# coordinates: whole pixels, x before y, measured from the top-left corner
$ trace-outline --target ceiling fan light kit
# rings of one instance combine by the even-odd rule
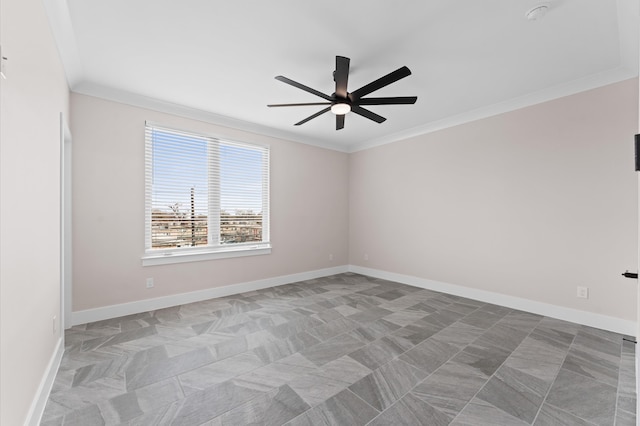
[[[346,57],[336,56],[336,68],[333,74],[335,83],[335,91],[331,96],[282,76],[276,76],[275,79],[300,89],[324,99],[325,102],[306,103],[272,104],[266,106],[271,107],[307,106],[320,105],[327,106],[324,109],[294,124],[298,126],[329,111],[336,115],[336,130],[344,129],[345,114],[351,112],[379,123],[385,122],[385,118],[361,106],[364,105],[389,105],[414,104],[417,100],[417,96],[391,97],[363,98],[367,95],[410,75],[411,71],[405,66],[398,69],[352,92],[347,92],[347,86],[349,73],[350,59]]]
[[[331,112],[335,114],[336,115],[344,115],[349,112],[351,111],[351,106],[347,103],[336,103],[331,106]]]

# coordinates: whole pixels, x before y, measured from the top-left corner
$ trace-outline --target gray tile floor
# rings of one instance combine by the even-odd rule
[[[66,334],[66,349],[43,419],[42,425],[251,425],[494,425],[635,425],[635,344],[624,341],[622,335],[502,307],[355,274],[340,275],[73,327]]]

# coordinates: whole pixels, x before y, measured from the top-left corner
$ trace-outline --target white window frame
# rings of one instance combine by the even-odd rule
[[[198,261],[270,254],[271,250],[270,236],[269,185],[270,149],[269,145],[236,141],[207,134],[169,127],[147,121],[145,127],[145,251],[142,257],[142,265],[147,266]],[[153,161],[152,141],[147,135],[148,129],[157,129],[163,131],[181,133],[207,139],[212,142],[209,147],[218,147],[218,142],[263,149],[263,165],[265,176],[263,176],[262,225],[262,242],[237,243],[224,245],[218,244],[220,227],[220,202],[218,177],[209,170],[208,179],[208,197],[213,201],[209,203],[208,222],[208,245],[204,246],[157,249],[151,249],[152,186]]]

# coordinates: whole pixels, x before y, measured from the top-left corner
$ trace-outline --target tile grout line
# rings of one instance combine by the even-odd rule
[[[518,348],[536,329],[544,318],[542,316],[536,325],[520,342],[517,347],[512,350],[509,355],[495,370],[487,379],[484,383],[480,388],[467,402],[461,410],[454,417],[451,421],[452,424],[460,415],[466,408],[477,396],[484,388],[489,382],[496,374],[499,370],[509,359],[512,355]],[[498,321],[492,326],[488,329],[485,332],[497,325],[501,321]],[[511,416],[511,414],[506,412],[500,408],[496,407],[499,410]],[[508,313],[517,312],[517,310],[512,310]],[[476,340],[480,339],[482,336],[481,334]]]
[[[565,409],[557,406],[553,404],[547,403],[549,406],[553,407],[558,410],[582,421],[591,426],[600,426],[600,425],[584,419],[572,413],[571,413]]]
[[[387,409],[379,410],[374,407],[354,392],[349,389],[350,384],[343,390],[347,390],[361,400],[378,412],[378,414],[367,423],[368,425],[394,405],[398,403],[404,396],[411,392],[411,390],[415,388],[418,384],[422,383],[422,381],[426,380],[426,376],[425,379],[422,380],[408,391],[406,392],[394,402],[391,406],[386,408]],[[419,344],[415,345],[411,348],[395,356],[388,361],[374,369],[368,374],[372,374],[381,367],[397,359],[404,354],[412,350],[420,344],[435,336],[439,333],[445,329],[442,329],[433,335],[419,343]],[[482,307],[488,304],[484,303],[469,313],[459,320],[451,324],[444,328],[446,328],[456,323],[465,318],[472,313],[478,311]],[[388,336],[386,335],[366,344],[363,348],[368,346],[373,343],[381,340],[383,338]],[[419,321],[427,317],[440,311],[438,310],[431,313],[427,314],[421,319],[415,321]],[[343,333],[340,335],[344,335],[349,333],[354,330],[350,330]],[[411,366],[418,369],[426,373],[425,371],[420,368],[416,366]],[[322,404],[322,402],[315,406],[305,412],[309,411],[313,409],[317,406]],[[374,320],[367,323],[372,323],[378,320]],[[354,359],[354,361],[359,363],[360,362]],[[405,327],[401,327],[397,330],[404,328]],[[410,366],[412,364],[406,363]],[[429,377],[432,373],[427,375]],[[460,351],[453,356],[457,355]],[[349,357],[349,354],[345,355]],[[301,413],[301,415],[303,414],[305,413]],[[349,358],[353,359],[352,357]]]
[[[408,363],[406,363],[428,374],[427,376],[412,387],[395,401],[391,406],[381,411],[379,415],[366,424],[369,424],[382,415],[387,410],[395,405],[403,398],[414,390],[414,389],[425,381],[439,370],[448,362],[463,351],[470,344],[468,344],[450,357],[431,373],[428,373],[418,366],[414,366]],[[397,358],[414,349],[421,344],[436,336],[445,329],[442,329],[433,335],[406,351],[391,360],[399,359]],[[458,320],[446,327],[445,328],[458,323],[465,318],[475,312],[479,311],[484,306],[489,305],[485,303]],[[483,334],[494,326],[493,325],[485,330]],[[441,411],[433,407],[435,409],[440,412]],[[439,310],[434,312],[434,313],[439,312]],[[432,315],[430,314],[426,316]]]
[[[618,414],[618,408],[620,396],[620,377],[622,372],[623,352],[624,342],[624,338],[623,338],[620,345],[620,360],[618,364],[618,382],[616,388],[616,397],[614,411],[614,418],[613,420],[615,425]]]
[[[565,362],[575,342],[575,339],[585,326],[581,325],[578,330],[573,339],[557,372],[556,377],[549,387],[536,416],[534,419],[534,423],[538,417],[543,405],[547,402],[547,398],[557,378],[560,373]],[[614,409],[614,416],[613,421],[615,425],[617,409],[617,403],[619,392],[619,387],[620,365],[622,358],[621,356],[618,365],[618,383],[616,387],[616,403]],[[553,404],[547,403],[550,405],[577,418],[590,424],[595,424],[590,421],[583,418],[576,414],[568,412],[566,409],[559,407]],[[610,385],[595,378],[591,378],[596,382],[613,387]],[[573,373],[585,377],[587,377],[582,374],[578,373]],[[622,344],[621,346],[621,353],[622,351]]]
[[[563,366],[568,356],[574,341],[578,334],[580,330],[579,329],[573,337],[571,342],[569,345],[561,363],[560,363],[554,378],[550,384],[545,394],[533,420],[532,424],[534,424],[538,417],[545,403],[550,392],[554,385],[556,380],[562,369],[562,364]]]
[[[379,415],[372,419],[368,424],[372,422],[387,410],[395,405],[403,398],[410,393],[417,387],[443,367],[448,362],[463,351],[468,346],[474,342],[470,342],[452,355],[436,369],[430,373],[417,366],[407,363],[413,367],[428,374],[426,377],[417,383],[406,392],[399,397],[391,406],[381,411]],[[481,310],[485,306],[492,305],[489,303],[483,303],[475,309],[453,323],[448,325],[439,331],[413,347],[393,358],[383,365],[385,365],[417,347],[421,344],[438,335],[439,334],[446,329],[451,326],[458,323],[471,326],[471,325],[465,323],[461,323],[461,321],[470,315]],[[474,341],[480,338],[485,333],[499,323],[506,316],[515,311],[511,310],[504,315],[495,323],[490,327],[484,330],[482,334],[475,339]],[[447,308],[449,306],[446,306],[425,316],[423,319],[442,310]],[[439,413],[441,411],[434,407]],[[453,302],[448,305],[454,304]]]
[[[362,398],[359,395],[352,391],[351,391],[348,387],[344,389],[362,401],[367,405],[376,411],[379,411],[379,414],[377,415],[366,424],[368,424],[376,418],[380,416],[382,413],[386,411],[386,409],[384,409],[381,411],[374,407]]]
[[[633,342],[633,351],[632,362],[634,375],[634,394],[635,392],[636,375],[639,373],[635,371],[635,361],[636,357],[635,355],[637,348],[637,342],[624,339],[624,336],[621,346],[621,354],[619,368],[618,381],[618,385],[616,395],[616,406],[615,413],[614,422],[617,420],[619,411],[628,412],[627,410],[619,410],[620,386],[621,378],[623,375],[623,363],[625,356],[624,351],[625,353],[624,347],[625,341]],[[636,417],[638,413],[632,412],[633,416]],[[636,400],[637,402],[637,395],[635,395]]]
[[[326,300],[330,300],[338,298],[344,296],[342,295],[338,295],[335,297],[333,297],[329,299],[324,299]],[[178,378],[183,394],[184,394],[184,389],[182,388],[182,384]],[[348,330],[350,331],[346,331],[343,333],[341,334],[347,334],[354,330]],[[182,326],[184,327],[179,327],[182,328],[188,328],[188,326]],[[399,357],[401,354],[397,356],[393,358],[395,359]],[[89,350],[93,352],[96,348]],[[477,308],[477,309],[472,312],[474,312],[481,308]],[[120,328],[121,331],[121,322],[119,326]],[[112,338],[114,336],[109,336],[109,338]],[[139,352],[141,351],[136,351],[136,353]],[[220,360],[215,360],[217,361],[212,361],[215,362]],[[370,297],[374,297],[376,296],[372,296]],[[375,340],[379,340],[381,339],[377,339]],[[125,379],[126,381],[126,377],[125,375]],[[328,309],[330,308],[325,308]],[[336,337],[338,336],[333,336]],[[255,367],[258,368],[260,367]],[[173,376],[176,377],[178,376]]]
[[[230,411],[234,409],[250,402],[257,398],[265,395],[279,387],[275,387],[267,391],[262,391],[258,394],[244,401],[240,404],[235,406],[228,409],[216,416],[206,421],[207,422],[224,415]],[[176,402],[183,402],[188,396],[184,391],[179,375],[175,375],[177,376],[172,376],[177,379],[184,397],[178,400],[166,405],[170,405]],[[249,352],[253,352],[254,349],[247,349],[247,351],[242,352],[239,354],[233,355],[213,361],[207,365],[215,364],[217,362],[225,360],[233,357],[234,356]],[[242,372],[245,374],[252,372],[258,369],[278,362],[278,360],[271,362],[266,364],[255,368],[246,372]],[[235,376],[225,381],[214,384],[208,388],[219,385],[228,381],[231,382],[239,376]],[[205,366],[201,366],[181,373],[182,374],[192,371]],[[200,389],[197,391],[202,391],[209,388]],[[210,352],[209,346],[203,346],[206,347]],[[286,339],[280,339],[285,341]],[[287,382],[282,385],[289,383]],[[309,411],[308,409],[304,412]],[[298,351],[294,353],[299,353]],[[313,407],[309,408],[312,409]]]
[[[394,401],[392,405],[381,411],[377,416],[370,420],[367,424],[372,422],[379,417],[387,410],[395,405],[418,386],[430,377],[444,365],[461,352],[469,345],[467,345],[454,354],[450,356],[448,360],[444,362],[437,368],[430,373],[428,373],[420,367],[408,364],[417,369],[426,373],[425,378],[421,380]],[[401,356],[414,349],[423,343],[441,333],[442,331],[451,326],[458,323],[473,313],[479,311],[483,306],[487,306],[487,303],[484,303],[475,309],[467,314],[463,317],[425,339],[421,342],[411,348],[396,356],[384,364],[385,365],[392,361],[400,358]],[[438,310],[426,315],[418,321],[420,321],[425,318],[440,311],[440,309]],[[378,367],[379,369],[382,365]]]
[[[232,410],[238,407],[248,403],[251,401],[272,391],[273,389],[270,390],[262,393],[251,398],[236,406],[229,409],[215,417],[207,420],[209,421],[222,416]],[[296,418],[303,415],[308,412],[312,410],[319,405],[320,405],[327,400],[325,400],[313,406],[310,405],[310,408],[299,414]],[[373,407],[365,401],[361,399],[358,395],[349,390],[348,386],[343,389],[348,391],[359,399],[360,399],[364,402],[369,406],[375,410],[378,411],[375,407]],[[326,341],[350,333],[353,329],[344,332],[325,340]],[[278,362],[281,358],[279,359],[264,365],[265,366],[257,367],[250,371],[254,371],[259,368],[273,364]],[[324,300],[328,301],[344,296],[342,295],[337,295],[336,297],[332,297]],[[336,321],[334,320],[327,322],[322,322],[324,323],[317,326],[312,328],[313,329],[332,322]],[[319,341],[318,343],[309,347],[310,348],[319,345],[325,341]],[[292,335],[280,340],[286,340],[299,333],[296,333]],[[287,356],[293,355],[297,353],[301,353],[301,351],[297,351]],[[288,309],[288,311],[295,311],[296,308],[292,309]],[[289,381],[287,381],[282,385],[288,385]],[[237,377],[237,376],[229,380],[230,382]],[[248,350],[244,352],[252,352],[252,350]],[[324,310],[333,309],[331,308],[325,308]],[[295,419],[289,419],[289,422]],[[291,321],[287,321],[288,324]],[[227,357],[226,360],[231,357]],[[342,316],[346,319],[347,317]],[[339,319],[335,319],[338,320],[341,318],[337,318]],[[218,362],[214,361],[213,363]],[[275,387],[277,388],[273,388],[276,389],[279,387]],[[309,348],[304,348],[307,349]],[[318,368],[320,367],[315,367]]]
[[[236,326],[240,326],[243,331],[254,326],[246,326],[242,328],[243,325],[253,321],[262,321],[262,316],[258,313],[265,310],[270,310],[274,313],[283,308],[292,314],[281,318],[284,324],[291,323],[291,330],[296,330],[298,327],[294,324],[297,320],[293,314],[295,312],[308,318],[314,318],[323,322],[310,330],[321,327],[325,324],[329,324],[341,318],[336,318],[326,322],[334,313],[328,311],[332,310],[341,305],[351,305],[356,306],[363,312],[375,307],[383,298],[377,297],[384,292],[376,292],[377,286],[383,285],[372,280],[366,281],[357,281],[350,282],[346,279],[342,279],[337,281],[321,281],[310,283],[314,285],[318,284],[314,292],[307,291],[306,283],[302,282],[297,286],[290,287],[288,293],[283,287],[283,291],[256,291],[252,292],[251,298],[243,298],[237,295],[229,296],[225,298],[219,298],[222,302],[230,304],[225,308],[220,308],[221,305],[206,303],[198,305],[190,304],[179,305],[182,307],[187,307],[180,315],[182,319],[189,318],[196,318],[201,315],[208,314],[215,315],[215,312],[225,311],[229,314],[222,316],[225,318],[245,314],[252,319],[229,325]],[[154,342],[153,336],[145,336],[139,337],[130,341],[125,341],[111,345],[108,342],[114,339],[118,339],[117,335],[123,332],[124,327],[128,331],[132,331],[137,329],[137,327],[132,328],[136,323],[140,324],[146,320],[144,318],[136,319],[135,318],[125,321],[116,321],[94,329],[87,330],[87,323],[81,331],[78,327],[72,331],[74,338],[68,341],[74,341],[74,343],[65,348],[65,353],[69,349],[77,348],[80,353],[85,353],[89,355],[93,352],[96,354],[95,358],[99,359],[99,354],[112,355],[116,357],[108,362],[112,363],[117,361],[114,360],[125,355],[131,357],[137,353],[153,348],[145,346],[152,343],[164,345],[183,341],[189,337],[174,338],[169,342]],[[305,350],[311,349],[331,339],[352,333],[358,328],[367,326],[380,319],[362,322],[356,321],[358,323],[356,328],[350,328],[337,335],[325,340],[322,340],[306,348],[304,341],[295,339],[295,336],[302,332],[309,332],[306,328],[302,331],[281,338],[274,334],[272,327],[280,324],[274,324],[268,327],[258,327],[257,333],[263,330],[273,335],[277,342],[283,342],[284,348],[288,354],[284,357],[277,355],[284,351],[270,349],[269,351],[279,358],[273,361],[268,360],[264,365],[258,366],[251,365],[251,369],[234,376],[220,383],[233,382],[239,377],[244,374],[249,374],[262,367],[279,363],[283,359],[296,354],[300,354]],[[348,387],[354,383],[344,382],[344,389],[350,392],[346,395],[356,396],[358,400],[363,402],[368,406],[373,409],[378,413],[374,418],[367,422],[367,424],[374,422],[382,414],[393,409],[410,393],[414,391],[416,387],[423,383],[431,377],[437,372],[442,370],[444,366],[488,332],[494,329],[501,324],[508,325],[508,321],[504,318],[519,310],[506,309],[507,313],[501,316],[499,320],[494,323],[489,327],[480,332],[479,336],[468,343],[466,338],[457,341],[464,345],[459,350],[449,357],[434,370],[404,393],[394,400],[393,404],[386,408],[379,411]],[[382,360],[389,355],[393,355],[384,363],[367,374],[372,374],[381,367],[391,362],[396,361],[405,354],[433,338],[437,340],[439,336],[452,326],[456,324],[463,324],[472,327],[472,324],[461,323],[464,319],[488,306],[493,305],[490,303],[483,303],[454,322],[445,326],[433,334],[399,354],[395,355],[397,349],[393,349],[386,348],[384,357],[376,357]],[[176,380],[182,397],[169,404],[161,404],[162,409],[169,409],[178,403],[178,408],[182,406],[186,398],[182,381],[180,375],[221,361],[243,353],[254,353],[255,349],[249,350],[249,339],[245,338],[248,347],[242,352],[219,359],[216,359],[202,366],[189,369],[170,377],[170,379]],[[452,420],[459,418],[460,414],[468,407],[470,403],[482,390],[486,388],[488,382],[497,375],[497,373],[509,359],[512,359],[514,353],[522,343],[526,339],[530,337],[540,325],[540,322],[546,317],[542,316],[531,330],[530,332],[525,334],[518,345],[512,350],[501,364],[495,368],[494,372],[482,383],[480,388],[462,408],[455,415]],[[556,382],[570,351],[574,347],[578,333],[575,333],[569,345],[568,350],[565,352],[561,362],[551,381],[533,420],[535,422],[539,417],[541,411],[544,404],[548,404],[547,399],[553,387]],[[618,385],[616,388],[614,414],[614,422],[617,417],[619,412],[624,411],[618,404],[622,396],[626,395],[620,387],[620,380],[622,373],[622,356],[620,356],[618,367]],[[239,404],[235,405],[231,408],[225,409],[224,412],[217,412],[209,421],[213,420],[227,414],[230,411],[251,403],[255,400],[278,388],[278,386],[268,391],[262,391]],[[428,313],[425,312],[425,316],[419,319],[423,319],[433,314],[445,311],[457,302],[456,299],[448,298],[439,298],[440,302],[446,302],[444,307],[439,302],[431,307],[439,307],[436,311]],[[384,338],[392,335],[393,332],[382,330],[382,336],[372,341],[368,341],[366,337],[361,336],[357,338],[363,346],[360,348],[365,348],[377,342],[381,342]],[[77,360],[68,358],[69,365],[80,365],[81,367],[69,370],[75,375],[80,368],[90,367],[92,368],[104,361],[93,362],[90,364],[82,365],[85,361],[78,358]],[[287,422],[291,422],[303,415],[307,414],[313,410],[318,410],[317,407],[324,403],[337,394],[323,400],[312,407],[309,404],[309,408]],[[403,307],[403,303],[398,303],[396,307],[390,305],[384,308],[396,313],[405,311],[409,307]],[[82,352],[82,346],[88,342],[96,339],[100,343],[94,348]],[[105,328],[114,327],[114,325],[118,328],[119,332],[111,335],[107,334],[100,336],[100,332],[106,332]],[[256,309],[250,308],[249,304],[254,303],[261,305],[261,298],[265,303],[266,307]],[[72,420],[70,416],[73,410],[63,414],[56,419],[63,421],[68,417],[68,421]],[[175,330],[188,330],[191,326],[188,320],[186,325],[177,326]],[[263,341],[262,336],[256,336],[256,338],[250,339],[253,345]],[[224,353],[230,353],[235,351],[234,347],[242,345],[233,345],[233,347],[222,348]],[[141,414],[141,416],[154,414],[157,415],[156,410],[149,409]],[[205,347],[212,353],[214,349],[209,345],[205,345],[192,348],[189,350],[196,350],[201,347]],[[167,414],[167,416],[174,418],[179,412],[181,408],[174,410],[170,410],[172,415]],[[170,311],[164,317],[164,321],[169,322],[173,316]],[[151,327],[164,327],[162,322],[147,325]],[[314,298],[313,303],[307,304],[300,304],[312,297]],[[64,385],[68,380],[69,376],[67,374],[59,384]],[[421,371],[426,372],[423,367],[414,366],[410,363],[406,363]],[[500,310],[487,309],[487,313],[499,313]],[[450,341],[454,342],[456,337],[452,329]],[[527,325],[528,320],[523,316],[521,325]],[[434,292],[435,297],[448,295],[438,292]],[[283,332],[290,329],[286,327],[276,333],[279,335]],[[96,405],[109,400],[105,399],[94,402]],[[180,354],[180,344],[173,351]],[[303,348],[289,354],[289,350],[294,350],[298,347]],[[126,381],[126,371],[123,370],[122,378]],[[201,308],[210,308],[216,306],[212,312]],[[349,318],[337,311],[341,316],[342,319]],[[389,303],[397,299],[384,299]],[[458,315],[464,313],[464,309],[458,311]],[[421,336],[416,336],[413,340],[418,341]],[[400,329],[404,328],[410,325],[410,324],[400,326]],[[553,406],[563,412],[568,412],[563,409]],[[91,377],[91,371],[87,369],[87,374]],[[131,391],[136,395],[139,389]],[[368,287],[364,284],[376,284]],[[359,285],[358,290],[355,289],[354,285]],[[493,335],[492,340],[500,336]],[[445,355],[449,351],[444,351],[441,355]],[[284,384],[291,384],[291,379]],[[85,346],[88,347],[93,346],[91,343]],[[393,286],[389,291],[396,290]],[[316,368],[321,370],[324,365]],[[153,317],[155,311],[150,311]],[[443,413],[440,409],[436,409],[438,412]],[[297,311],[298,309],[306,311],[305,312]],[[312,309],[306,308],[313,305]],[[121,350],[123,353],[116,355]],[[497,410],[504,411],[498,407]],[[211,386],[220,385],[217,383]],[[406,294],[403,296],[408,296],[411,294]],[[582,331],[579,327],[577,331]],[[330,334],[328,329],[326,334]],[[444,339],[442,343],[447,343]],[[266,344],[272,341],[267,342],[262,342]],[[426,404],[431,405],[425,400]],[[355,416],[359,413],[354,412]],[[100,339],[106,339],[101,342]],[[550,372],[553,374],[553,368]],[[338,330],[335,326],[333,329]],[[405,343],[409,344],[410,340]],[[402,349],[401,345],[398,349]],[[625,350],[621,347],[621,351]],[[227,408],[226,404],[223,408]],[[425,300],[431,300],[431,298]]]

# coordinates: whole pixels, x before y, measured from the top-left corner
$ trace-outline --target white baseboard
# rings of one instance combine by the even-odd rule
[[[336,267],[270,278],[192,292],[162,297],[74,312],[71,315],[71,326],[154,310],[257,290],[347,272],[351,272],[401,283],[421,288],[442,292],[559,319],[632,336],[636,335],[636,322],[618,318],[497,293],[401,274],[353,265],[345,265]]]
[[[302,281],[348,272],[349,267],[346,265],[336,267],[317,270],[270,278],[197,291],[121,304],[74,312],[71,315],[71,326],[124,316],[149,311],[221,297]]]
[[[39,425],[43,414],[56,377],[64,352],[64,340],[62,336],[58,341],[54,351],[39,386],[34,399],[30,407],[25,424],[31,426],[35,426]]]
[[[584,325],[631,336],[636,336],[636,322],[594,313],[545,303],[503,294],[467,287],[406,275],[358,266],[350,264],[348,272],[351,272],[405,284],[425,289],[432,290],[520,310]]]

